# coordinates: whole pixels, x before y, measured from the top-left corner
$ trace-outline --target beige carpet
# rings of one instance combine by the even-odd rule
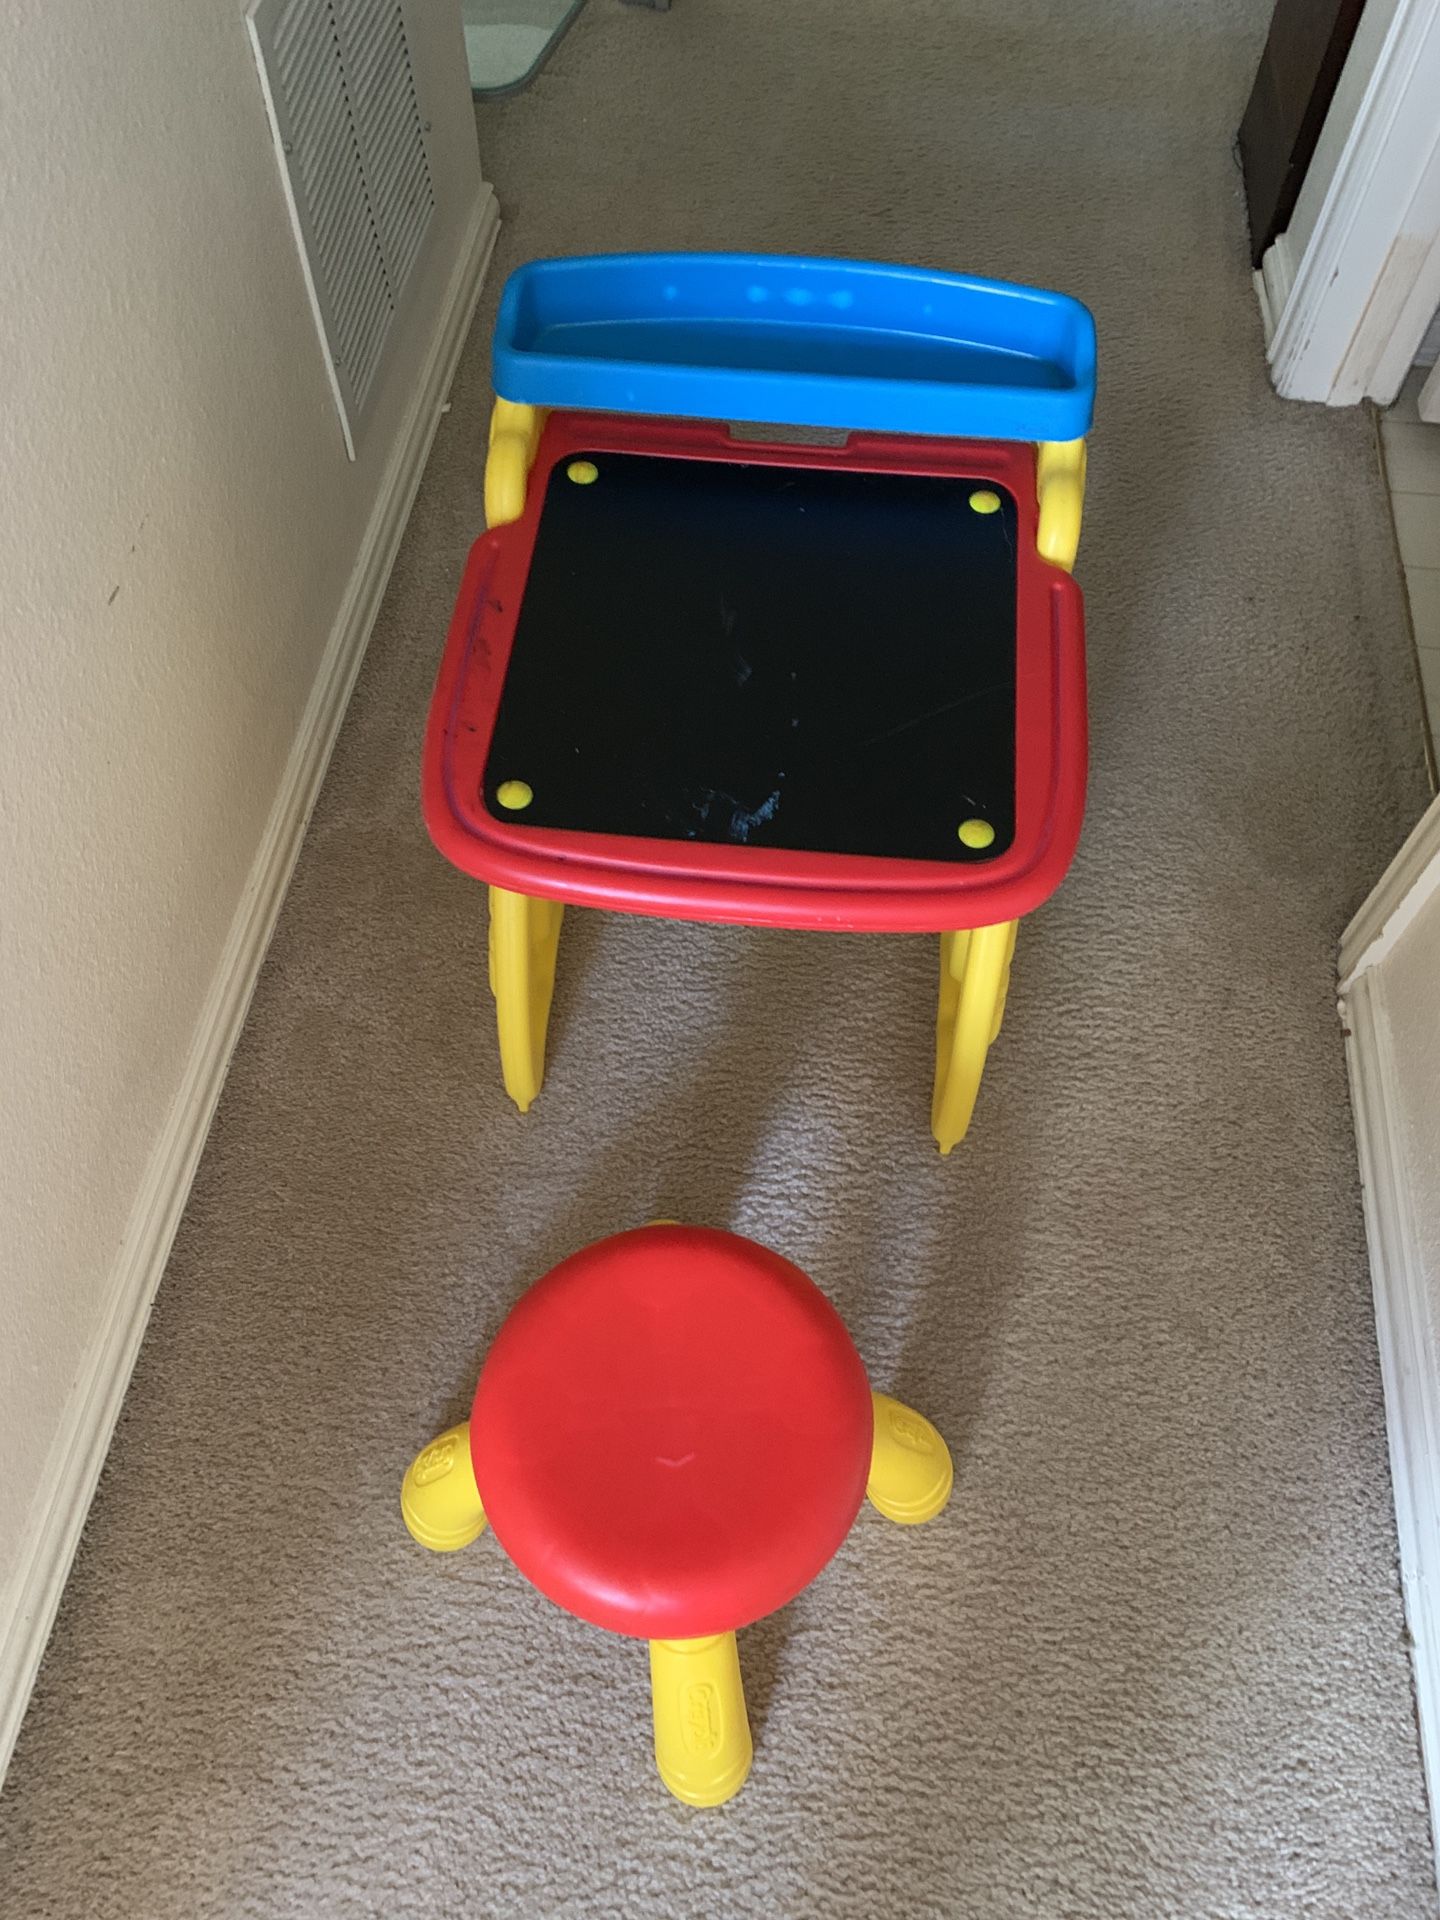
[[[1353,1145],[1332,987],[1336,935],[1424,803],[1418,698],[1369,418],[1282,405],[1267,389],[1230,145],[1264,33],[1267,0],[687,0],[665,16],[593,0],[531,92],[480,115],[482,149],[507,216],[500,263],[587,247],[736,246],[889,256],[1058,284],[1095,307],[1104,378],[1080,571],[1091,617],[1093,780],[1087,831],[1069,882],[1025,930],[1008,1020],[970,1144],[942,1163],[926,1135],[933,942],[732,932],[575,914],[566,935],[550,1086],[524,1123],[501,1097],[482,971],[482,894],[431,851],[416,812],[417,752],[431,678],[480,497],[491,285],[249,1020],[0,1809],[0,1911],[7,1920],[211,1920],[215,1916],[942,1917],[1410,1917],[1434,1910]],[[869,1515],[809,1594],[742,1638],[759,1748],[751,1782],[730,1811],[696,1817],[667,1800],[650,1771],[644,1650],[573,1623],[527,1589],[491,1540],[447,1561],[411,1546],[396,1507],[410,1452],[465,1407],[482,1350],[526,1281],[578,1242],[658,1213],[738,1226],[810,1268],[845,1313],[875,1377],[930,1411],[956,1445],[957,1490],[941,1524],[905,1534]]]

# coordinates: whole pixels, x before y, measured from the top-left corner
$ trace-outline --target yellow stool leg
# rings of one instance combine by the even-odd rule
[[[496,1003],[502,1074],[506,1091],[523,1114],[539,1092],[544,1076],[546,1039],[563,907],[557,902],[529,897],[492,886],[489,890],[489,977]]]
[[[407,1470],[402,1486],[401,1507],[405,1524],[418,1543],[434,1551],[454,1551],[471,1543],[486,1527],[486,1518],[473,1472],[467,1423],[461,1423],[442,1434],[421,1452]]]
[[[953,1485],[953,1463],[943,1438],[929,1421],[890,1396],[873,1392],[874,1442],[866,1496],[886,1518],[900,1524],[919,1524],[934,1518],[945,1506]]]
[[[679,1800],[696,1807],[718,1806],[733,1797],[750,1771],[753,1753],[734,1632],[701,1639],[650,1642],[650,1654],[656,1761],[663,1783]]]
[[[939,1004],[936,1031],[936,1063],[931,1125],[942,1154],[948,1154],[968,1131],[989,1047],[998,1035],[1004,1009],[1018,925],[1013,921],[999,925],[942,935]]]

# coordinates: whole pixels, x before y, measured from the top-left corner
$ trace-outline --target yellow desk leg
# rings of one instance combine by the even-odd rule
[[[750,1771],[753,1753],[734,1632],[699,1639],[649,1642],[656,1759],[661,1778],[672,1795],[695,1807],[719,1806],[737,1793]]]
[[[948,1154],[968,1131],[989,1047],[998,1035],[1004,1010],[1018,923],[1013,921],[975,930],[942,934],[939,1006],[936,1031],[936,1064],[931,1124],[942,1154]]]
[[[1037,548],[1042,558],[1068,572],[1073,572],[1080,537],[1086,472],[1086,443],[1082,437],[1069,442],[1038,442],[1036,476],[1038,508]]]
[[[454,1551],[471,1543],[486,1527],[486,1518],[473,1472],[467,1423],[461,1423],[442,1434],[419,1454],[405,1474],[401,1496],[402,1515],[412,1536],[422,1545],[434,1551]]]
[[[489,890],[489,978],[496,1003],[500,1053],[505,1090],[524,1114],[543,1085],[546,1039],[563,908],[559,903],[510,892],[493,886]]]
[[[887,1518],[899,1524],[919,1524],[934,1518],[944,1508],[953,1486],[953,1464],[944,1440],[934,1426],[922,1416],[887,1395],[873,1392],[874,1436],[871,1466],[866,1491],[871,1503]]]
[[[489,530],[519,519],[524,512],[528,478],[537,450],[547,410],[497,397],[492,411],[484,489],[486,523]]]

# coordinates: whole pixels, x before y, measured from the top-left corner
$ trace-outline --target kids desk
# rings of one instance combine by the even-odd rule
[[[1082,601],[1073,579],[1096,365],[1093,322],[1079,302],[1051,292],[919,269],[818,259],[721,255],[644,255],[536,261],[511,276],[500,305],[485,499],[488,530],[471,551],[436,687],[423,755],[424,816],[440,850],[490,887],[490,964],[506,1089],[523,1112],[539,1092],[563,903],[696,920],[856,932],[939,932],[941,953],[932,1129],[943,1153],[964,1137],[1004,1006],[1017,923],[1058,886],[1076,847],[1085,796],[1086,734]]]

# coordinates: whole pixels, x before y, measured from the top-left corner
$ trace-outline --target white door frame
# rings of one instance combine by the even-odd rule
[[[1377,50],[1357,41],[1351,57],[1371,60],[1358,107],[1309,236],[1298,256],[1290,234],[1282,234],[1267,253],[1255,281],[1269,333],[1268,353],[1275,387],[1285,397],[1346,405],[1370,398],[1386,405],[1394,399],[1440,301],[1440,0],[1398,0]],[[1433,378],[1428,393],[1440,403]]]

